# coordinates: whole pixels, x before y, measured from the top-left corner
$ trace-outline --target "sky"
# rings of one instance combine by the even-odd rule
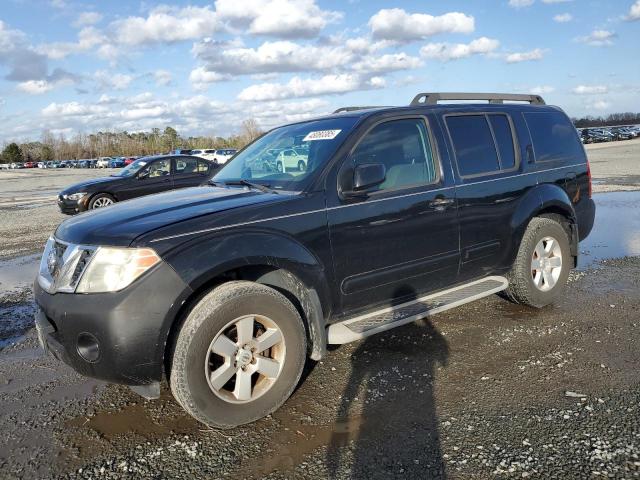
[[[369,0],[229,0],[158,3],[150,1],[0,0],[0,142],[38,140],[44,131],[67,136],[98,131],[140,131],[172,125],[182,135],[230,135],[239,131],[242,120],[254,118],[263,129],[324,114],[346,105],[407,105],[418,92],[445,91],[537,93],[572,116],[597,115],[626,111],[640,112],[640,0],[422,0],[397,2]]]

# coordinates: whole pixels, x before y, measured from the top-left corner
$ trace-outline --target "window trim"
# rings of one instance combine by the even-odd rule
[[[414,119],[422,121],[426,131],[431,148],[431,154],[433,159],[435,178],[432,182],[426,183],[418,183],[394,188],[368,192],[368,198],[364,199],[364,203],[371,197],[377,197],[385,194],[425,187],[440,185],[444,177],[443,172],[441,159],[437,143],[427,116],[418,114],[408,114],[395,117],[382,119],[375,122],[365,130],[365,131],[350,149],[345,160],[342,164],[341,168],[350,161],[355,167],[353,160],[353,153],[364,139],[373,129],[382,124],[402,120]],[[339,184],[336,183],[336,191],[340,192]]]
[[[453,158],[455,162],[456,170],[459,178],[463,180],[495,176],[506,173],[511,173],[519,170],[521,163],[521,153],[514,123],[510,114],[506,112],[484,111],[476,112],[460,112],[448,113],[443,115],[444,123],[452,150]],[[482,172],[470,175],[461,175],[456,149],[449,127],[447,120],[448,117],[458,117],[460,116],[484,116],[493,140],[499,166],[499,170],[496,171]],[[514,166],[508,169],[503,169],[501,156],[493,127],[489,119],[489,115],[502,115],[506,117],[509,123],[513,144],[515,161]]]

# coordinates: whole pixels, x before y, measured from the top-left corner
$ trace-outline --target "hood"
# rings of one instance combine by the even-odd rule
[[[91,186],[101,184],[115,182],[123,179],[120,177],[100,177],[98,178],[92,179],[75,184],[72,185],[61,191],[60,194],[70,194],[84,191]]]
[[[60,240],[76,244],[93,245],[128,246],[138,236],[172,224],[204,215],[215,213],[244,206],[281,200],[283,195],[258,192],[240,188],[225,188],[208,186],[175,190],[118,203],[108,207],[79,214],[63,222],[56,231],[55,236]]]

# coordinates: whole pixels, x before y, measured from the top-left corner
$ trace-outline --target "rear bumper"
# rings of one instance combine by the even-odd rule
[[[97,294],[74,294],[62,293],[50,294],[43,290],[36,281],[34,288],[34,294],[38,309],[35,320],[39,338],[44,349],[83,375],[125,385],[147,385],[159,382],[162,378],[165,348],[170,328],[191,290],[169,265],[162,261],[157,267],[120,292]],[[96,340],[98,348],[97,358],[89,361],[81,355],[80,338],[89,336]]]

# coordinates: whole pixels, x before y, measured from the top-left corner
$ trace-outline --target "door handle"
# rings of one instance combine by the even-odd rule
[[[429,207],[434,209],[438,211],[442,211],[446,209],[448,206],[453,205],[455,201],[454,199],[441,198],[437,198],[429,202]]]

